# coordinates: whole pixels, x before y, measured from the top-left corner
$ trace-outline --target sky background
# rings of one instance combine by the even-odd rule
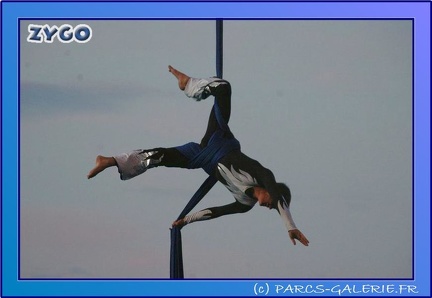
[[[282,221],[276,212],[257,206],[249,212],[191,224],[182,230],[185,278],[412,278],[412,21],[291,21],[224,21],[224,78],[231,82],[233,89],[230,127],[241,143],[244,152],[273,171],[278,181],[287,182],[292,192],[291,212],[298,227],[310,239],[310,246],[292,245]],[[192,141],[199,141],[204,134],[212,102],[211,98],[198,103],[186,98],[167,69],[168,63],[194,77],[215,76],[215,21],[129,21],[85,21],[93,30],[93,38],[86,44],[71,43],[33,44],[26,42],[28,22],[21,21],[20,66],[20,273],[23,278],[169,278],[170,225],[206,177],[205,171],[165,168],[152,169],[130,181],[120,181],[116,168],[108,169],[90,181],[86,177],[98,154],[110,156],[136,149],[177,146]],[[234,199],[222,184],[217,184],[193,211],[231,203]],[[72,21],[36,21],[42,25],[80,24]]]

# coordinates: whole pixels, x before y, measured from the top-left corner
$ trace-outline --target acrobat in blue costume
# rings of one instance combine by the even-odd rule
[[[171,232],[171,249],[170,278],[175,279],[184,278],[183,269],[181,237],[180,229],[185,225],[197,221],[212,219],[225,215],[248,212],[258,202],[260,206],[277,210],[283,221],[294,245],[296,240],[307,246],[309,241],[296,227],[290,212],[291,193],[287,185],[276,181],[272,171],[264,167],[260,163],[241,152],[239,143],[230,130],[228,126],[231,108],[231,87],[230,83],[222,79],[222,22],[218,20],[217,49],[218,56],[217,63],[217,77],[200,79],[187,76],[170,66],[169,70],[179,79],[179,87],[188,96],[198,101],[213,95],[215,99],[208,123],[207,130],[200,144],[196,143],[188,143],[182,146],[167,148],[141,149],[111,157],[97,156],[96,165],[88,174],[88,178],[92,178],[107,167],[117,166],[121,180],[128,180],[145,172],[149,169],[161,166],[193,169],[202,168],[210,175],[197,191],[174,223]],[[188,214],[209,191],[219,180],[234,196],[235,202],[227,205],[208,208],[192,214]]]

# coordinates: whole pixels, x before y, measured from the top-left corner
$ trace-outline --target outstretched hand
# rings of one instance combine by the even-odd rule
[[[301,243],[306,246],[308,246],[309,242],[309,240],[305,237],[301,231],[297,229],[292,229],[294,230],[289,230],[289,236],[293,244],[296,245],[296,243],[295,239],[296,239]]]
[[[181,229],[182,227],[186,225],[186,223],[184,219],[181,219],[177,220],[172,223],[172,227],[177,227]]]

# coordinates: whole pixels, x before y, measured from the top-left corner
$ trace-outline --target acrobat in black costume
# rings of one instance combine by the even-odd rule
[[[96,167],[89,174],[90,179],[108,166],[117,165],[121,180],[127,180],[137,176],[152,168],[161,166],[183,168],[202,168],[210,175],[214,175],[234,196],[235,202],[227,205],[209,208],[200,211],[186,216],[182,219],[175,221],[172,225],[180,227],[193,222],[213,219],[224,215],[247,212],[258,202],[262,206],[277,210],[286,226],[293,244],[296,244],[295,239],[307,246],[309,241],[296,227],[289,209],[291,198],[290,189],[284,183],[277,183],[272,172],[253,159],[241,152],[240,145],[227,125],[230,117],[231,109],[231,86],[228,81],[216,78],[192,78],[187,77],[184,88],[180,87],[187,96],[198,101],[203,100],[211,95],[215,97],[215,101],[211,111],[206,132],[200,144],[191,142],[181,146],[169,148],[155,148],[147,150],[136,150],[109,158],[98,156]],[[170,70],[180,81],[179,76],[186,76],[170,66]],[[110,164],[104,159],[112,159]]]

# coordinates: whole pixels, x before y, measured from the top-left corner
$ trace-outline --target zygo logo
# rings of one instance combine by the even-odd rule
[[[74,26],[68,24],[64,24],[58,27],[59,26],[41,25],[31,24],[27,26],[29,34],[26,41],[33,43],[52,43],[56,39],[63,43],[69,43],[73,42],[82,43],[87,43],[92,37],[92,31],[91,27],[85,24],[80,24],[74,27]]]

